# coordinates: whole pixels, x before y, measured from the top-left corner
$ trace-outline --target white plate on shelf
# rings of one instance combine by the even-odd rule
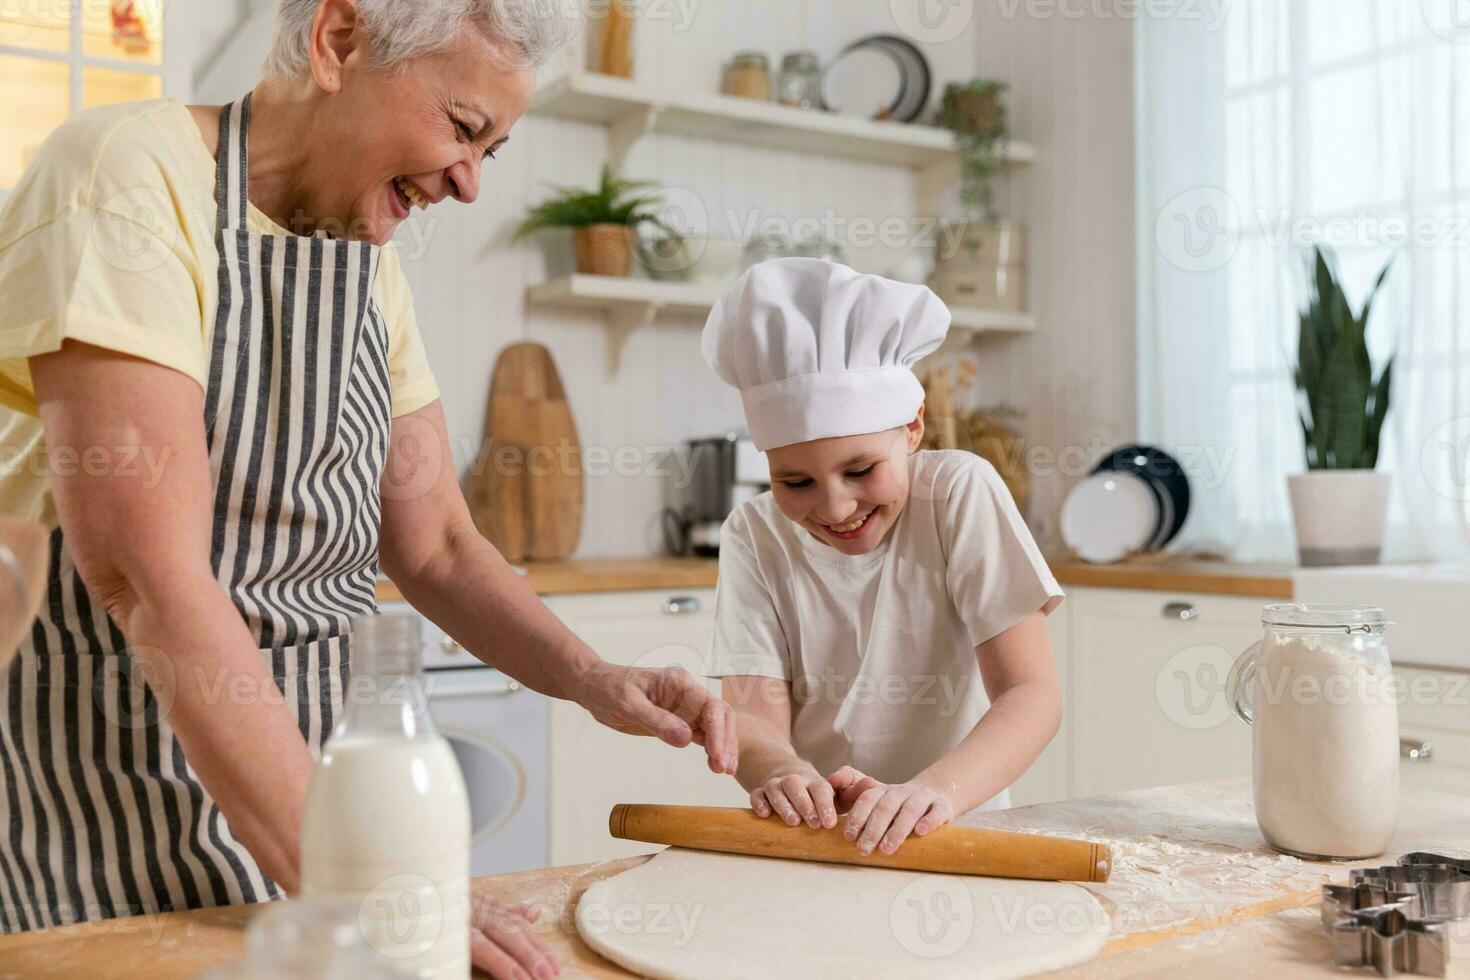
[[[904,65],[895,49],[879,44],[861,44],[850,47],[828,65],[821,78],[821,94],[824,107],[833,112],[869,119],[888,118],[898,107],[903,96],[906,82]]]
[[[1148,545],[1155,533],[1161,517],[1157,498],[1142,478],[1128,473],[1105,472],[1095,474],[1082,481],[1068,494],[1061,511],[1061,533],[1064,541],[1081,559],[1090,563],[1106,564],[1118,561]]]

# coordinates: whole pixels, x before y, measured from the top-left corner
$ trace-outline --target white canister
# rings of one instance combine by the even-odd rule
[[[1274,848],[1306,859],[1343,861],[1381,855],[1389,846],[1397,821],[1399,752],[1397,698],[1384,636],[1384,611],[1374,606],[1268,605],[1263,612],[1264,638],[1241,655],[1231,673],[1227,690],[1238,715],[1253,726],[1253,790],[1257,821],[1267,842]]]

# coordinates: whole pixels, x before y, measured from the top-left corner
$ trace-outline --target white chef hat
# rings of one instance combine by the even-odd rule
[[[743,274],[714,307],[702,335],[702,355],[721,378],[741,391],[749,433],[760,451],[812,440],[882,431],[911,422],[924,399],[923,389],[912,370],[913,364],[940,346],[950,325],[950,312],[929,288],[859,273],[844,265],[820,259],[788,258],[759,263]]]

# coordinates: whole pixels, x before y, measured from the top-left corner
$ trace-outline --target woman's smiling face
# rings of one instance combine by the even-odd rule
[[[510,129],[528,109],[535,91],[536,69],[512,67],[492,55],[482,32],[466,28],[451,48],[388,70],[371,67],[360,25],[335,32],[319,21],[318,37],[326,38],[313,54],[315,83],[329,93],[317,115],[316,137],[322,146],[342,149],[308,177],[317,193],[302,195],[316,216],[302,215],[306,226],[323,227],[350,238],[385,244],[415,208],[427,208],[449,197],[471,204],[480,194],[482,168],[506,143]],[[345,223],[345,228],[331,229],[332,220]]]
[[[909,488],[908,456],[921,445],[924,429],[922,406],[913,423],[882,432],[809,441],[768,451],[773,495],[783,514],[824,543],[847,555],[860,555],[869,552],[881,542],[897,520],[907,500]]]

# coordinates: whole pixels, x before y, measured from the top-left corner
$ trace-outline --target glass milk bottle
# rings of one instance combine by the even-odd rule
[[[1306,859],[1345,860],[1378,856],[1388,848],[1397,822],[1399,747],[1397,701],[1384,634],[1384,611],[1374,606],[1268,605],[1263,612],[1264,638],[1241,655],[1229,676],[1229,694],[1237,715],[1253,726],[1253,787],[1256,818],[1266,841],[1277,849]]]
[[[437,732],[428,712],[423,682],[418,618],[410,615],[357,617],[351,637],[351,675],[342,716],[325,746],[308,792],[301,836],[302,897],[353,901],[367,943],[401,975],[422,978],[466,978],[469,974],[469,873],[470,819],[465,783],[450,745]]]

